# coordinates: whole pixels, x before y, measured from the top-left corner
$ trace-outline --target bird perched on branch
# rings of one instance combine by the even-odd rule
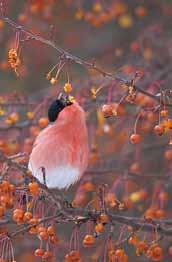
[[[48,112],[48,117],[50,122],[49,126],[40,132],[33,146],[29,161],[29,168],[32,173],[42,184],[46,184],[48,188],[67,189],[79,180],[87,167],[88,161],[88,137],[85,116],[85,112],[77,102],[71,102],[66,94],[61,93],[57,99],[50,105]]]

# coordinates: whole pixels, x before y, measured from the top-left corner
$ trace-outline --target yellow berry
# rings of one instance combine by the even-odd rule
[[[58,80],[56,78],[52,77],[50,81],[51,84],[53,85],[57,84]]]
[[[72,85],[70,83],[66,83],[64,87],[64,91],[67,93],[70,93],[72,90]]]
[[[29,111],[28,113],[27,111],[27,117],[30,121],[31,120],[34,118],[34,112]]]

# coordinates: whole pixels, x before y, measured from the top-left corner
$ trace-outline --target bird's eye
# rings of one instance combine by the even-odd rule
[[[56,100],[54,101],[53,101],[48,110],[48,118],[50,122],[54,122],[57,118],[59,113],[62,111],[65,106],[60,100]]]

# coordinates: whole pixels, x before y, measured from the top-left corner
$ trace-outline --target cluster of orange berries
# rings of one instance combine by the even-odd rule
[[[127,6],[123,3],[119,3],[121,2],[114,3],[112,2],[108,9],[103,6],[100,2],[93,3],[92,10],[88,11],[84,11],[84,9],[80,8],[77,11],[75,15],[75,17],[78,21],[79,20],[83,19],[91,24],[96,27],[102,26],[102,25],[107,23],[123,15],[127,12]]]
[[[154,126],[154,130],[155,134],[160,135],[158,136],[162,136],[166,131],[167,133],[167,131],[172,129],[172,119],[168,118],[169,113],[167,109],[164,109],[160,111],[160,115],[163,119],[161,123],[159,124]],[[141,134],[135,133],[133,133],[130,137],[130,142],[133,144],[138,144],[142,141],[142,137]],[[155,116],[154,118],[156,118]]]
[[[118,20],[119,25],[122,27],[127,28],[133,25],[133,21],[132,17],[128,12],[128,8],[126,4],[122,2],[111,2],[108,7],[103,5],[100,1],[96,1],[93,5],[91,10],[87,11],[86,12],[83,8],[79,8],[75,14],[75,16],[76,20],[80,20],[82,19],[88,22],[92,25],[96,27],[102,26],[102,25],[114,20]],[[147,14],[147,9],[143,6],[137,6],[135,10],[135,14],[139,17],[145,17]]]
[[[17,140],[13,140],[1,139],[0,142],[0,150],[2,150],[5,154],[10,155],[17,154],[19,151],[20,146]]]
[[[15,112],[13,112],[9,115],[8,116],[5,121],[6,124],[10,125],[14,125],[19,122],[20,118],[20,117],[19,113]],[[41,117],[38,121],[38,126],[41,128],[45,128],[48,124],[49,123],[48,118],[44,117]],[[30,111],[28,111],[26,115],[28,116],[26,117],[30,120],[33,120],[34,116],[34,112]]]
[[[33,235],[37,235],[39,239],[40,239],[43,241],[48,241],[52,244],[57,245],[59,242],[59,240],[56,234],[55,227],[50,225],[51,226],[46,227],[42,225],[39,225],[40,221],[38,218],[33,216],[32,212],[28,211],[24,212],[23,208],[16,208],[13,212],[13,219],[18,225],[26,223],[29,225],[30,225],[29,233]]]
[[[94,245],[96,241],[96,237],[97,235],[102,233],[104,232],[104,228],[107,223],[109,222],[109,218],[107,214],[105,213],[101,213],[99,217],[97,222],[94,227],[95,234],[89,234],[85,235],[85,236],[82,243],[84,247],[90,247],[94,246]]]
[[[30,231],[31,234],[37,234],[40,239],[44,241],[48,241],[52,244],[57,245],[59,243],[59,239],[56,234],[56,232],[54,226],[48,226],[47,228],[44,226],[38,225],[40,226],[34,226],[34,230]],[[35,218],[34,218],[28,222],[30,223],[28,224],[35,225]]]
[[[53,9],[55,2],[55,0],[49,0],[48,2],[45,0],[32,0],[31,3],[30,8],[30,12],[34,15],[40,14],[46,19],[52,19],[53,15]]]
[[[14,125],[19,122],[20,118],[19,114],[16,112],[14,112],[10,114],[5,121],[6,124],[10,125]]]
[[[166,213],[165,212],[163,209],[150,208],[146,210],[145,214],[145,218],[148,219],[160,219],[165,218]]]
[[[128,262],[128,256],[125,251],[124,249],[120,248],[116,249],[110,249],[109,248],[108,255],[109,262],[115,262],[117,261],[122,262]]]
[[[18,76],[18,67],[19,67],[21,63],[21,59],[19,57],[16,49],[10,49],[8,53],[8,61],[12,69],[14,69],[15,72]]]
[[[27,223],[31,225],[35,224],[35,225],[40,221],[37,218],[33,217],[33,216],[32,212],[28,211],[23,211],[25,210],[21,207],[14,209],[13,214],[13,219],[16,223],[20,225],[21,224]],[[30,195],[34,197],[34,196],[38,196],[40,194],[40,190],[39,186],[37,182],[32,182],[30,183],[29,183],[28,187]],[[33,233],[37,233],[37,231],[36,227],[31,228],[29,232],[32,234]]]
[[[147,242],[143,240],[141,240],[135,235],[134,235],[129,238],[128,243],[132,245],[136,248],[136,255],[139,256],[143,254],[147,255],[146,256],[154,261],[161,261],[163,258],[163,250],[157,243],[153,243],[149,246]]]
[[[159,124],[154,127],[154,131],[157,135],[161,136],[167,131],[171,129],[172,129],[172,119],[168,118],[169,114],[168,110],[166,109],[164,109],[160,111],[160,115],[162,119],[163,117],[163,119],[160,124]]]
[[[37,234],[40,240],[41,239],[43,241],[49,241],[51,244],[56,245],[59,243],[59,240],[56,234],[56,230],[55,230],[54,226],[48,226],[47,228],[44,226],[40,226],[42,225],[38,226],[37,227]],[[53,255],[52,251],[48,250],[44,250],[43,248],[39,248],[34,251],[35,256],[40,257],[43,259],[49,259],[53,257]]]
[[[3,217],[5,215],[5,211],[8,209],[12,209],[14,205],[15,199],[15,193],[16,189],[15,186],[8,181],[7,180],[3,180],[1,184],[0,185],[0,217]]]

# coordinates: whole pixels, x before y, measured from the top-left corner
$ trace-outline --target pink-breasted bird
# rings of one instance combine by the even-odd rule
[[[30,157],[28,166],[34,176],[42,183],[46,183],[48,188],[67,189],[79,180],[87,167],[88,161],[88,137],[85,116],[85,112],[77,102],[70,103],[67,95],[60,94],[57,100],[54,101],[50,106],[48,112],[48,117],[50,122],[49,126],[40,132],[34,144]],[[42,168],[45,170],[45,176],[43,175]]]

